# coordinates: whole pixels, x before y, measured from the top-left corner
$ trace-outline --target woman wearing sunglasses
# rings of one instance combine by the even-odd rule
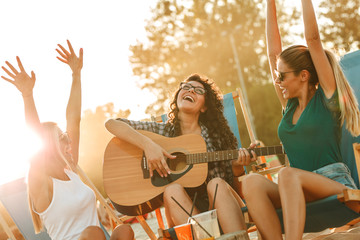
[[[71,171],[70,167],[74,169],[78,162],[81,110],[81,71],[83,64],[83,52],[81,48],[78,58],[68,40],[69,51],[59,44],[59,49],[55,50],[61,55],[58,59],[68,65],[72,71],[72,83],[70,95],[66,111],[67,132],[62,132],[56,123],[50,122],[40,123],[33,96],[33,89],[36,79],[33,71],[29,77],[24,68],[18,56],[17,61],[20,71],[7,62],[7,67],[2,67],[9,77],[1,77],[15,86],[22,93],[25,109],[25,116],[28,126],[37,132],[42,139],[43,147],[31,160],[28,176],[28,193],[29,205],[36,234],[45,228],[52,239],[67,239],[71,240],[84,239],[105,239],[104,231],[100,228],[97,212],[95,193],[83,183],[75,172]],[[113,231],[111,239],[124,239],[131,240],[135,237],[130,226],[121,225]],[[68,167],[66,162],[73,165]]]
[[[313,201],[332,195],[341,193],[343,189],[356,187],[347,167],[342,161],[340,150],[341,127],[346,118],[346,127],[353,136],[358,136],[360,132],[360,115],[357,101],[334,55],[329,51],[323,49],[311,0],[302,0],[303,17],[307,46],[292,46],[282,51],[281,40],[277,23],[275,0],[267,0],[267,38],[268,56],[275,89],[283,109],[283,117],[278,128],[278,133],[289,159],[290,167],[283,168],[279,173],[278,185],[257,174],[247,176],[243,182],[243,193],[250,213],[264,239],[282,239],[281,228],[275,209],[282,207],[283,211],[285,239],[302,239],[305,221],[305,203]]]
[[[105,127],[114,135],[144,150],[148,163],[151,177],[155,171],[162,177],[166,177],[171,173],[166,161],[166,158],[172,159],[176,158],[150,139],[134,130],[147,130],[168,137],[173,137],[188,134],[197,134],[202,136],[206,143],[207,151],[214,151],[232,149],[236,149],[237,145],[237,140],[231,131],[223,114],[223,107],[219,90],[211,80],[197,74],[193,74],[180,84],[180,88],[176,91],[170,106],[171,111],[168,115],[169,119],[167,123],[146,122],[140,121],[133,121],[125,119],[108,120]],[[222,230],[226,233],[245,229],[245,225],[240,206],[241,200],[231,186],[234,176],[238,176],[243,173],[243,166],[236,161],[224,161],[218,162],[208,163],[208,174],[206,184],[197,189],[198,193],[195,203],[195,208],[192,215],[209,210],[209,206],[212,206],[212,201],[215,195],[216,185],[218,185],[216,196],[215,207]],[[173,183],[166,187],[163,197],[167,220],[169,227],[185,223],[187,222],[188,216],[177,204],[171,197],[175,198],[189,213],[192,208],[192,196],[194,192],[184,189],[181,185]]]

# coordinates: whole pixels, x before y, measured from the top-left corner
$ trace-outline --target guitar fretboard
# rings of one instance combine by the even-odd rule
[[[229,150],[210,152],[201,153],[187,154],[185,155],[187,164],[196,164],[203,163],[220,161],[224,161],[236,159],[238,158],[238,151],[237,149],[235,150]],[[263,156],[280,154],[284,154],[283,146],[279,145],[277,146],[272,146],[250,149],[248,149],[249,153],[253,150],[255,152],[257,156]]]

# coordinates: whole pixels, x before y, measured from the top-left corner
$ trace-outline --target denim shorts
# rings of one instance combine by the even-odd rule
[[[339,163],[336,163],[330,164],[318,169],[313,171],[313,172],[321,175],[340,183],[351,189],[357,189],[357,187],[352,177],[351,176],[349,168],[343,163],[337,162]]]

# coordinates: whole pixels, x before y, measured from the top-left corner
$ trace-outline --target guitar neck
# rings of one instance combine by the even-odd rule
[[[209,152],[201,153],[187,154],[185,155],[187,164],[195,164],[212,162],[223,161],[231,160],[239,158],[238,157],[238,149],[234,149],[236,150],[228,150]],[[265,156],[270,155],[283,154],[285,153],[282,146],[278,145],[279,146],[272,146],[256,148],[252,149],[248,149],[249,152],[253,151],[255,152],[257,156]]]

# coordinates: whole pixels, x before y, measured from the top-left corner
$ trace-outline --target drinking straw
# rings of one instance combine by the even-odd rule
[[[197,196],[197,192],[195,192],[195,193],[192,206],[190,213],[190,216],[192,216],[193,211],[195,204]],[[194,235],[193,228],[191,226],[191,233],[193,237]]]
[[[218,184],[216,184],[215,192],[213,202],[213,204],[211,209],[214,209],[215,205],[216,196],[217,194]]]
[[[209,237],[212,237],[210,233],[195,219],[191,216],[189,212],[185,211],[187,210],[185,209],[184,208],[174,197],[171,197],[178,205],[190,218],[194,220]]]
[[[197,194],[197,192],[195,192],[195,193],[192,206],[190,213],[190,216],[192,216],[193,210],[195,205]]]

